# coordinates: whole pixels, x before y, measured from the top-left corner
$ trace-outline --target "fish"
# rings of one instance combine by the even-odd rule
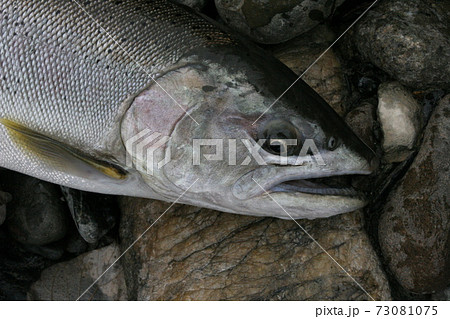
[[[169,1],[30,0],[2,1],[0,7],[0,167],[15,171],[70,188],[99,193],[147,198],[198,206],[230,213],[283,218],[322,218],[355,210],[365,206],[364,195],[347,185],[338,183],[339,176],[371,174],[379,163],[374,152],[362,142],[322,98],[288,68],[261,48],[204,15]]]

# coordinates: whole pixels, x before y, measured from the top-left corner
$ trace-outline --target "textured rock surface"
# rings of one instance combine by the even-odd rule
[[[187,206],[175,205],[150,228],[148,232],[125,254],[122,260],[130,298],[142,300],[261,300],[322,300],[367,300],[368,296],[292,221],[269,218],[259,218],[230,214]],[[362,228],[360,214],[356,212],[321,220],[298,222],[376,299],[390,299],[390,293],[385,276]],[[125,249],[137,238],[165,211],[169,204],[157,201],[123,198],[120,203],[123,210],[121,228],[121,249]]]
[[[375,106],[367,102],[364,102],[359,106],[354,109],[347,114],[345,119],[347,123],[361,140],[365,142],[365,143],[375,151],[376,141],[374,134],[374,123],[376,123],[375,114]]]
[[[342,116],[345,112],[344,101],[346,90],[342,68],[339,60],[333,49],[329,49],[301,78],[309,85],[330,104],[336,112]],[[334,33],[322,24],[310,32],[302,36],[276,47],[273,51],[274,56],[280,60],[300,76],[329,46],[335,38]]]
[[[236,30],[249,36],[257,42],[266,43],[280,43],[286,41],[311,29],[315,26],[322,22],[333,12],[334,8],[344,2],[343,0],[289,0],[285,1],[273,0],[215,0],[216,6],[219,13],[228,25]]]
[[[8,204],[8,217],[5,223],[13,237],[18,241],[24,244],[37,245],[45,245],[56,241],[64,237],[66,233],[68,217],[67,209],[61,199],[61,194],[58,186],[23,175],[15,174],[3,188],[14,195],[10,204]],[[3,175],[14,174],[10,172]]]
[[[72,260],[54,265],[46,269],[42,272],[39,280],[32,285],[28,293],[28,300],[75,300],[106,270],[119,255],[119,249],[114,244],[101,249],[92,251],[79,256]],[[119,263],[117,263],[79,300],[126,300],[126,289],[122,270]]]
[[[404,160],[411,154],[422,127],[422,109],[418,102],[414,99],[409,91],[397,82],[391,82],[380,85],[378,92],[379,99],[377,112],[383,133],[383,138],[382,147],[384,151],[384,159],[388,162],[400,162]]]
[[[438,87],[443,88],[450,86],[450,18],[448,12],[450,12],[450,5],[449,1],[399,0],[392,0],[388,1],[382,1],[368,12],[355,27],[352,31],[351,42],[355,44],[363,58],[371,62],[404,84],[416,88]]]
[[[450,94],[442,99],[434,112],[426,129],[423,143],[418,154],[410,168],[396,190],[391,193],[385,208],[379,224],[379,238],[381,247],[392,271],[398,280],[405,288],[418,293],[426,293],[445,288],[450,282],[450,256],[449,252],[450,216],[450,162],[448,158],[450,151]]]

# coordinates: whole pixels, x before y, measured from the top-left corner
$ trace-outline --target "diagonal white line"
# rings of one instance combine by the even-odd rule
[[[105,273],[109,271],[109,269],[113,267],[116,263],[119,260],[136,244],[161,217],[174,205],[175,205],[184,194],[189,191],[189,189],[200,179],[198,177],[177,199],[151,224],[130,246],[106,269],[75,301],[79,301],[81,297],[87,293],[102,277]]]
[[[310,68],[316,64],[323,56],[325,54],[347,33],[370,9],[379,1],[377,0],[376,0],[349,26],[325,51],[313,62],[313,63],[309,65],[307,69],[285,90],[260,116],[252,123],[252,127],[267,111],[269,111],[272,106],[278,102],[299,80],[308,72]]]
[[[72,0],[77,6],[81,8],[84,12],[103,32],[105,32],[108,37],[119,46],[130,59],[143,71],[153,80],[155,84],[159,87],[178,105],[196,124],[196,125],[200,125],[199,124],[175,99],[175,98],[166,91],[154,78],[136,59],[134,59],[132,55],[128,53],[122,45],[100,25],[90,13],[82,6],[80,4],[77,0]]]
[[[365,294],[373,301],[375,301],[375,299],[357,282],[340,264],[322,247],[319,242],[318,242],[307,232],[305,228],[300,225],[276,200],[253,178],[252,178],[255,183],[277,204],[301,229],[314,243],[318,245],[320,249],[332,259],[334,263],[336,263],[348,277],[350,277]]]

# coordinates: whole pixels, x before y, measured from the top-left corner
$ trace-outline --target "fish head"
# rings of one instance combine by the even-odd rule
[[[210,51],[191,54],[180,66],[161,75],[157,80],[158,84],[153,84],[137,97],[128,111],[122,124],[122,136],[125,140],[145,130],[156,131],[165,137],[164,143],[151,149],[152,163],[151,173],[146,169],[139,170],[150,186],[157,187],[157,192],[172,200],[176,197],[179,202],[240,214],[286,218],[311,218],[326,217],[355,210],[365,205],[364,197],[351,187],[335,180],[337,176],[371,173],[377,165],[377,160],[372,150],[364,144],[322,98],[279,61],[266,56],[260,52]],[[133,162],[143,161],[135,156]],[[127,147],[128,154],[133,152]]]

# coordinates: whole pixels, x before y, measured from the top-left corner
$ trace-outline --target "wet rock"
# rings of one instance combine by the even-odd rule
[[[180,4],[188,6],[197,10],[200,10],[205,7],[206,4],[208,0],[174,0],[174,2],[180,3]]]
[[[336,37],[331,30],[324,25],[320,25],[310,32],[302,36],[274,48],[272,54],[295,72],[299,76],[303,74],[302,79],[310,86],[330,104],[336,112],[342,116],[345,112],[344,101],[346,90],[343,72],[339,59],[332,49],[328,50],[317,62],[308,69],[316,60],[329,46]],[[305,69],[308,72],[304,73]]]
[[[215,0],[216,6],[219,13],[222,18],[228,25],[236,30],[249,36],[257,42],[264,43],[280,43],[293,38],[313,28],[326,19],[333,11],[335,7],[343,3],[343,0],[290,0],[286,1],[272,0]]]
[[[119,251],[116,245],[112,245],[79,256],[72,260],[54,265],[42,271],[40,279],[32,285],[28,293],[28,300],[76,300],[113,262],[119,255]],[[121,267],[118,262],[105,273],[105,275],[79,300],[126,300],[126,290]]]
[[[357,50],[364,59],[371,62],[407,86],[424,89],[429,87],[440,88],[448,88],[450,84],[450,33],[450,19],[448,15],[450,5],[448,1],[443,1],[439,5],[436,1],[416,0],[405,1],[401,0],[393,0],[389,1],[381,1],[369,11],[351,31],[350,41],[356,45]]]
[[[3,187],[9,192],[14,195],[10,204],[8,204],[8,218],[5,223],[14,239],[24,244],[35,245],[45,245],[59,240],[64,237],[66,233],[68,212],[61,198],[61,193],[58,186],[27,176],[19,174],[9,173],[12,174],[8,179],[8,185]]]
[[[441,101],[434,112],[425,131],[423,143],[415,159],[410,168],[395,190],[390,194],[379,223],[379,239],[382,250],[392,272],[404,288],[416,293],[428,293],[442,289],[450,284],[450,198],[448,190],[450,189],[450,162],[447,157],[450,152],[450,95],[446,95]]]
[[[0,224],[1,226],[4,222],[6,218],[6,204],[11,201],[12,197],[9,193],[3,192],[0,191]]]
[[[422,108],[416,100],[414,99],[409,91],[397,82],[391,82],[380,85],[378,92],[379,99],[378,104],[378,116],[383,133],[383,138],[382,147],[385,153],[384,158],[386,162],[400,162],[406,159],[412,152],[415,146],[416,141],[422,127]]]
[[[116,225],[118,213],[118,208],[114,196],[104,195],[86,192],[65,187],[61,187],[64,196],[68,204],[71,213],[80,234],[87,243],[96,243]]]
[[[159,218],[169,205],[162,202],[128,198],[122,198],[121,244],[122,252],[154,222],[156,222],[146,233],[122,258],[130,299],[147,300],[334,300],[365,300],[369,298],[293,221],[270,218],[258,218],[225,213],[188,206],[176,205]],[[297,221],[376,299],[390,300],[389,288],[376,256],[362,228],[361,214],[355,212],[320,220],[308,221]]]
[[[376,121],[375,116],[375,106],[368,102],[364,102],[359,106],[354,109],[347,114],[345,119],[347,123],[361,140],[374,150],[376,149],[376,140],[374,134],[374,128]]]

